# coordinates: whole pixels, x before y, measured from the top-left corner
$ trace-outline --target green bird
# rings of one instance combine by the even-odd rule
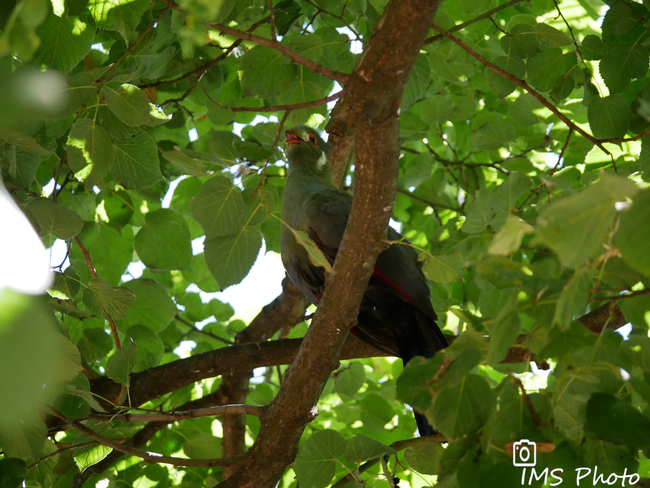
[[[316,306],[324,293],[325,268],[312,263],[305,248],[297,242],[291,229],[304,232],[312,239],[329,262],[333,264],[346,227],[352,204],[352,195],[337,188],[334,184],[328,146],[316,130],[300,124],[285,132],[288,157],[288,173],[282,200],[281,215],[283,222],[281,233],[281,257],[287,274],[300,291]],[[431,357],[435,352],[447,347],[447,343],[436,323],[437,317],[431,303],[429,286],[415,251],[398,232],[388,227],[388,241],[403,241],[391,245],[378,256],[374,270],[361,303],[356,325],[350,332],[360,340],[394,356],[401,357],[405,364],[415,356]],[[415,413],[415,417],[420,435],[430,435],[433,431],[423,415]]]

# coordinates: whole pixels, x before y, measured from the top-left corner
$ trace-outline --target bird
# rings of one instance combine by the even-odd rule
[[[316,130],[304,125],[298,125],[285,132],[288,164],[287,174],[281,206],[282,225],[280,238],[281,258],[287,275],[297,287],[317,307],[324,291],[326,269],[312,263],[306,250],[296,239],[294,231],[302,231],[308,235],[329,262],[333,264],[346,227],[352,204],[352,195],[338,188],[334,183],[328,145]],[[447,347],[447,341],[437,325],[437,316],[432,306],[429,284],[422,271],[422,264],[416,252],[406,239],[389,226],[386,233],[390,245],[380,253],[361,302],[356,324],[350,331],[355,337],[379,350],[402,359],[404,365],[417,356],[431,357],[434,353]],[[424,415],[414,412],[420,436],[431,435],[434,431]]]

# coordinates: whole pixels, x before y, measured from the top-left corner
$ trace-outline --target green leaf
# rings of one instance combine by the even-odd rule
[[[192,201],[190,207],[194,218],[203,228],[207,238],[231,235],[241,230],[244,225],[243,217],[246,206],[240,189],[234,186],[231,180],[222,176],[216,176],[204,182]]]
[[[323,430],[314,433],[303,443],[293,465],[294,470],[301,486],[312,488],[324,488],[329,485],[336,471],[336,459],[346,452],[346,441],[338,432],[331,430]]]
[[[226,131],[218,131],[212,130],[210,134],[209,145],[210,151],[225,163],[231,165],[236,164],[237,160],[240,156],[239,152],[234,147],[234,143],[241,140],[236,134]]]
[[[184,173],[193,176],[200,177],[206,174],[205,162],[199,159],[192,158],[182,152],[179,148],[176,148],[172,151],[161,151],[162,156]]]
[[[523,79],[526,72],[526,65],[521,57],[515,56],[498,56],[492,61],[495,65],[519,79]],[[489,86],[500,98],[504,98],[515,90],[517,85],[510,80],[492,70],[487,70],[486,74]]]
[[[113,30],[119,32],[126,43],[129,43],[129,38],[140,22],[143,14],[153,0],[89,0],[88,8],[98,28],[106,30]]]
[[[91,185],[98,183],[108,172],[114,162],[115,156],[114,148],[109,135],[103,128],[99,126],[90,118],[76,120],[67,138],[68,162],[77,179]]]
[[[447,122],[455,109],[455,103],[450,97],[443,95],[435,95],[426,98],[422,103],[421,110],[421,117],[423,122],[429,125]]]
[[[631,267],[640,271],[647,275],[650,274],[650,221],[648,217],[650,210],[650,191],[644,190],[635,198],[631,207],[623,213],[617,233],[615,235],[615,243],[620,250],[624,261]]]
[[[235,150],[239,152],[245,158],[250,161],[254,161],[263,160],[269,158],[272,154],[272,152],[265,149],[258,144],[253,142],[245,141],[235,140],[233,144]]]
[[[49,15],[44,23],[37,29],[37,33],[41,39],[41,43],[34,56],[34,62],[43,64],[66,74],[79,63],[89,52],[95,36],[95,28],[81,21],[75,17],[59,17],[55,15]]]
[[[600,73],[611,94],[623,92],[630,84],[632,79],[644,77],[648,70],[648,59],[650,52],[644,45],[636,44],[632,45],[624,42],[618,44],[612,48],[604,55],[600,61],[599,66]]]
[[[587,404],[586,414],[587,422],[587,429],[593,432],[602,439],[624,444],[629,448],[636,451],[641,447],[650,447],[650,420],[646,417],[634,406],[623,400],[606,393],[597,392],[592,394]]]
[[[110,226],[118,230],[122,229],[130,220],[134,212],[133,202],[128,193],[122,190],[102,189],[96,196],[98,211],[104,221]]]
[[[541,91],[550,91],[554,86],[558,78],[566,73],[565,62],[561,49],[557,48],[551,48],[529,59],[527,64],[528,80],[530,84]]]
[[[98,316],[111,320],[124,319],[123,310],[130,305],[135,300],[135,296],[129,289],[122,287],[112,288],[106,280],[99,278],[94,278],[90,280],[87,288],[82,292],[82,300],[88,311]]]
[[[124,316],[133,324],[141,324],[156,332],[160,331],[167,327],[178,311],[166,288],[154,280],[142,278],[130,281],[124,284],[125,287],[132,291],[136,298],[124,312]]]
[[[462,256],[458,253],[450,255],[441,255],[435,256],[428,253],[421,253],[419,258],[425,260],[422,270],[427,278],[437,283],[447,283],[461,280],[463,276],[463,270],[464,260]]]
[[[523,125],[533,125],[541,122],[545,119],[543,117],[534,113],[537,110],[543,109],[544,107],[538,100],[528,93],[524,93],[519,96],[509,108],[508,113],[516,123]]]
[[[632,111],[628,103],[620,95],[611,95],[605,98],[595,98],[589,103],[588,110],[588,118],[591,129],[594,136],[601,139],[623,137],[629,128]]]
[[[515,127],[507,121],[495,120],[486,124],[479,129],[473,132],[471,136],[471,142],[478,150],[494,151],[509,144],[514,138],[516,131]]]
[[[270,188],[272,187],[247,187],[242,194],[246,207],[242,220],[247,225],[255,225],[264,222],[273,211],[275,204],[275,197]]]
[[[80,471],[81,471],[92,465],[96,464],[107,456],[112,450],[111,448],[100,444],[96,444],[94,445],[85,446],[74,450],[74,459],[76,464]],[[86,443],[91,439],[85,438]],[[77,442],[78,438],[74,441]]]
[[[549,246],[557,253],[563,265],[574,268],[580,266],[593,257],[602,246],[613,225],[616,213],[614,204],[637,192],[637,187],[629,179],[604,173],[599,182],[588,187],[580,193],[555,201],[539,216],[536,231],[536,239],[541,243]]]
[[[583,315],[586,310],[591,289],[593,285],[590,274],[587,270],[577,270],[563,289],[554,314],[553,323],[558,325],[563,329],[567,328],[574,317]]]
[[[519,218],[510,214],[505,224],[493,237],[488,247],[488,252],[493,255],[505,256],[515,252],[520,248],[524,234],[534,233],[534,228]]]
[[[572,39],[559,30],[545,23],[537,23],[536,29],[540,39],[540,44],[549,47],[555,47],[568,46],[573,44]]]
[[[466,233],[473,234],[484,231],[494,217],[493,209],[494,193],[485,189],[479,189],[476,194],[475,200],[470,203],[465,221],[462,226],[461,230]]]
[[[209,433],[201,432],[193,435],[186,440],[183,444],[183,452],[191,459],[209,459],[221,457],[222,453],[221,439]]]
[[[0,293],[0,382],[2,394],[0,396],[0,436],[4,433],[12,439],[11,444],[0,441],[6,455],[34,459],[42,447],[45,437],[46,429],[37,412],[41,409],[43,401],[49,401],[58,391],[55,384],[73,379],[81,369],[79,352],[69,339],[57,331],[60,327],[51,310],[38,298],[17,293],[5,288]],[[38,422],[30,420],[33,416]],[[33,440],[38,437],[40,441]]]
[[[291,26],[301,15],[301,6],[294,0],[285,0],[280,2],[274,6],[274,17],[276,30],[279,36],[283,36],[288,32]]]
[[[160,165],[158,155],[158,147],[150,135],[146,131],[139,134],[125,139],[125,140],[114,143],[115,153],[116,156],[111,164],[110,171],[113,177],[119,182],[121,186],[127,189],[144,189],[163,179],[160,169]]]
[[[118,82],[111,82],[105,84],[102,92],[111,111],[125,124],[129,126],[135,127],[143,125],[156,125],[163,124],[169,121],[168,117],[157,107],[150,103],[149,99],[145,93],[138,87],[127,83],[121,84]]]
[[[135,352],[137,364],[134,369],[135,372],[143,371],[159,365],[165,352],[165,345],[161,339],[150,329],[142,325],[138,324],[128,329],[128,337],[138,346]]]
[[[355,361],[350,363],[348,368],[345,369],[336,375],[334,381],[334,388],[336,392],[344,397],[351,398],[355,396],[355,395],[363,385],[366,379],[365,371],[362,363],[358,361]]]
[[[79,234],[83,227],[83,221],[75,212],[66,208],[53,203],[50,199],[44,198],[37,198],[30,201],[25,209],[40,236],[51,234],[60,239],[67,240]]]
[[[600,60],[605,54],[607,50],[606,47],[600,37],[590,34],[585,37],[582,42],[581,51],[584,59],[589,60]]]
[[[445,450],[438,442],[432,442],[431,443],[418,445],[413,447],[410,447],[405,450],[405,460],[407,461],[411,468],[420,473],[431,475],[437,474],[437,466]]]
[[[492,408],[494,400],[492,392],[487,382],[483,377],[474,374],[470,374],[461,379],[455,388],[448,388],[440,391],[431,410],[431,417],[434,423],[434,427],[442,433],[449,439],[453,439],[467,435],[474,434],[486,421]]]
[[[361,434],[357,434],[348,443],[345,450],[344,457],[345,460],[352,463],[361,463],[378,457],[389,456],[396,453],[395,449],[373,439]]]
[[[133,243],[136,251],[144,264],[148,267],[160,270],[181,269],[187,269],[191,266],[192,252],[190,240],[190,231],[184,218],[178,213],[170,209],[161,209],[148,213],[145,217],[145,224],[135,237]]]
[[[118,285],[124,272],[133,257],[133,231],[131,226],[126,226],[119,232],[114,228],[102,223],[87,223],[79,236],[79,238],[89,252],[98,275],[106,280],[112,285]],[[71,260],[77,272],[81,277],[83,282],[91,279],[86,260],[78,247],[73,245],[70,252]]]
[[[114,345],[113,339],[111,337],[103,328],[96,328],[94,329],[84,329],[84,338],[81,338],[77,344],[84,358],[85,359],[90,362],[99,361],[106,357],[112,349]]]
[[[23,484],[26,475],[27,467],[25,460],[6,456],[0,459],[0,486],[7,488],[20,488]]]
[[[51,151],[47,150],[40,145],[34,138],[23,132],[8,126],[0,125],[0,146],[6,144],[10,144],[24,150],[29,153],[39,155],[50,155]]]
[[[262,244],[262,236],[257,228],[250,226],[231,236],[207,238],[204,245],[205,249],[205,259],[208,267],[220,286],[222,290],[241,281],[248,273],[256,259]]]
[[[241,72],[240,82],[244,96],[252,96],[262,98],[272,97],[283,91],[286,86],[291,83],[293,76],[293,69],[291,65],[285,63],[285,59],[283,55],[273,49],[263,46],[256,46],[245,53],[241,58],[239,68]]]
[[[495,324],[490,327],[490,343],[486,362],[489,364],[496,364],[503,360],[514,343],[518,336],[520,328],[520,323],[519,316],[516,310],[508,313],[500,314],[497,318]]]
[[[10,425],[5,425],[0,431],[0,443],[6,456],[34,460],[38,459],[40,451],[42,450],[47,436],[47,427],[43,419],[38,416],[31,416],[26,418],[22,418],[18,421]]]
[[[52,296],[64,299],[74,299],[80,288],[80,280],[73,267],[69,266],[63,273],[57,272],[54,273],[54,283],[51,290],[48,290]]]
[[[133,341],[129,339],[120,350],[115,353],[110,359],[107,364],[106,371],[107,376],[118,383],[126,386],[130,386],[130,374],[135,367],[137,362],[136,355],[136,351],[138,347]]]
[[[498,186],[494,191],[494,205],[495,211],[494,215],[490,221],[490,225],[496,229],[500,229],[505,223],[508,217],[515,208],[519,198],[529,191],[532,186],[532,181],[528,176],[521,172],[514,172],[509,175],[505,182]]]
[[[183,271],[183,277],[191,282],[196,284],[201,291],[208,293],[213,293],[219,291],[219,287],[215,279],[210,272],[205,261],[204,253],[199,253],[201,254],[194,255],[192,259],[192,267],[191,271]]]

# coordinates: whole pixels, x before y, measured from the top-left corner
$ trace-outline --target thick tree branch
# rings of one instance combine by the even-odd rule
[[[328,69],[321,65],[302,56],[286,46],[275,40],[268,39],[251,33],[242,31],[220,24],[210,24],[211,27],[227,35],[230,35],[243,40],[247,40],[273,49],[288,57],[295,62],[304,66],[311,70],[328,78],[345,84],[349,78],[349,74],[343,73]]]
[[[377,257],[381,249],[394,200],[399,158],[399,103],[404,87],[438,5],[437,1],[415,0],[392,0],[386,8],[350,81],[352,92],[344,96],[353,107],[345,121],[339,119],[343,126],[356,126],[355,158],[357,182],[351,213],[334,266],[334,272],[326,278],[326,290],[319,310],[303,341],[297,356],[287,374],[283,385],[262,422],[262,429],[246,463],[221,485],[225,487],[250,488],[274,487],[287,466],[295,457],[299,440],[306,424],[314,418],[314,407],[332,370],[337,366],[340,351],[351,327],[355,325],[358,309]]]

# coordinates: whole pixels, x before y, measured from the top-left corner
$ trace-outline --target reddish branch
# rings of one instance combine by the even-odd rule
[[[448,32],[451,33],[459,31],[469,26],[482,20],[490,19],[492,15],[498,12],[516,4],[527,0],[512,0],[504,4],[488,11],[470,20],[450,28]],[[444,38],[444,35],[440,34],[439,35],[433,36],[425,40],[424,45],[430,44]]]
[[[492,63],[488,61],[459,39],[451,34],[440,26],[433,24],[433,28],[455,43],[469,54],[478,60],[481,64],[503,76],[528,92],[541,103],[550,110],[568,126],[580,134],[598,147],[605,153],[612,157],[611,153],[603,146],[603,141],[597,139],[569,119],[544,97],[525,82]]]
[[[247,40],[255,43],[275,50],[288,57],[295,62],[304,66],[311,70],[328,78],[342,83],[346,83],[351,75],[328,69],[315,62],[308,59],[277,41],[269,39],[247,32],[242,31],[220,24],[211,24],[211,27],[223,33],[243,40]]]
[[[75,236],[74,239],[80,249],[86,260],[90,273],[93,278],[98,278],[96,271],[89,253],[78,237]],[[115,322],[111,318],[107,321],[109,322],[112,334],[116,347],[118,351],[122,348],[119,336]]]

